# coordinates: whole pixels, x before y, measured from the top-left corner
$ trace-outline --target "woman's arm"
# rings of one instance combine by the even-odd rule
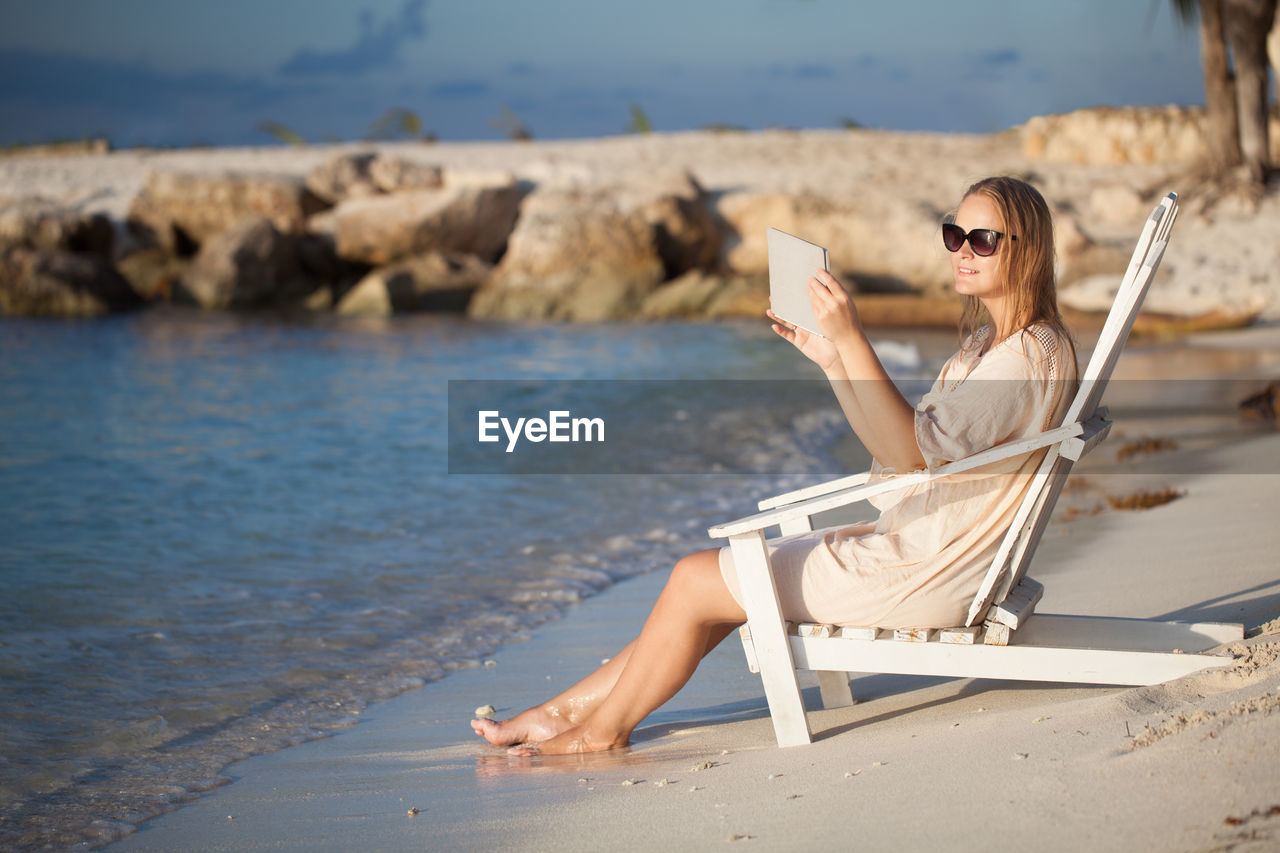
[[[835,355],[824,363],[814,359],[823,369],[852,428],[871,453],[884,467],[903,472],[924,468],[926,464],[915,439],[915,410],[901,393],[888,375],[866,336],[854,303],[840,283],[825,270],[817,270],[809,283],[810,298],[819,324]]]

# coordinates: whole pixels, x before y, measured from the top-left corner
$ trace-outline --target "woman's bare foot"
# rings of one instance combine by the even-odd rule
[[[576,754],[605,751],[622,748],[629,745],[629,739],[625,737],[601,737],[590,732],[586,726],[575,726],[551,738],[537,743],[515,746],[508,750],[509,755],[528,757],[540,755]]]
[[[484,737],[491,745],[503,746],[548,740],[571,728],[572,724],[570,720],[541,706],[527,710],[506,721],[499,721],[483,718],[478,718],[471,721],[471,726],[478,736]]]

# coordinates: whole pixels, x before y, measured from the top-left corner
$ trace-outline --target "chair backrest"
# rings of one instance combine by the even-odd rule
[[[1063,419],[1063,424],[1088,421],[1094,415],[1165,250],[1177,211],[1177,195],[1169,192],[1147,219],[1091,358],[1081,378],[1079,389]],[[1001,602],[1024,575],[1072,466],[1073,461],[1057,453],[1058,446],[1051,446],[1033,477],[1033,481],[971,605],[966,625],[972,625],[984,618],[991,604]]]

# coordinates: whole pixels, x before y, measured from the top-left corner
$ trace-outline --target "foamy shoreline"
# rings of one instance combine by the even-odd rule
[[[116,851],[222,849],[466,849],[591,850],[710,849],[735,839],[755,849],[786,850],[802,846],[986,850],[996,835],[1033,839],[1044,849],[1271,849],[1280,837],[1280,780],[1273,767],[1280,730],[1280,599],[1273,558],[1277,541],[1270,512],[1280,483],[1280,436],[1271,428],[1237,423],[1233,405],[1214,404],[1193,418],[1178,412],[1178,399],[1134,409],[1112,396],[1117,425],[1111,439],[1077,469],[1082,488],[1068,493],[1040,548],[1031,573],[1047,585],[1042,611],[1243,622],[1253,634],[1220,669],[1149,688],[1100,688],[876,675],[854,680],[855,706],[814,714],[818,739],[810,748],[776,749],[757,677],[746,671],[737,642],[724,643],[674,701],[648,718],[627,752],[576,759],[514,759],[473,739],[466,724],[473,707],[490,702],[508,715],[576,677],[631,638],[662,583],[661,572],[625,582],[571,610],[567,618],[494,655],[495,665],[464,671],[368,709],[356,729],[229,767],[233,782],[111,846]],[[1118,369],[1118,379],[1201,376],[1261,383],[1280,369],[1280,330],[1272,327],[1193,338],[1181,345],[1130,345]],[[1083,512],[1064,519],[1063,507],[1088,505],[1101,493],[1167,487],[1185,494],[1146,512]],[[1118,447],[1145,435],[1171,438],[1177,449],[1117,459]]]

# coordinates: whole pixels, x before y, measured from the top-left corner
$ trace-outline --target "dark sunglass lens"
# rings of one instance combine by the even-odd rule
[[[969,233],[969,240],[975,254],[982,256],[990,256],[995,250],[998,238],[996,232],[989,229],[975,229]]]
[[[965,237],[963,230],[956,225],[948,223],[943,225],[942,230],[944,245],[949,252],[957,252],[963,244]]]

